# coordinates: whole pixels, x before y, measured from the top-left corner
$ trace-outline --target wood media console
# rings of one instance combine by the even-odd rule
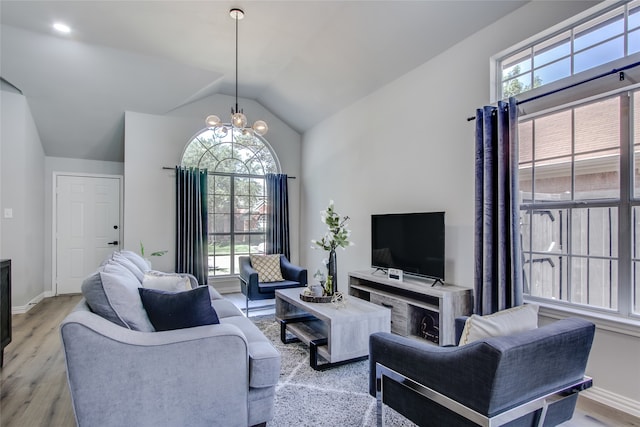
[[[391,310],[391,332],[399,335],[422,339],[440,345],[446,345],[455,344],[455,330],[454,319],[459,316],[470,315],[472,310],[472,290],[452,285],[441,285],[431,286],[431,282],[417,278],[409,278],[405,276],[403,281],[390,280],[382,272],[361,271],[349,272],[349,295],[386,307]]]

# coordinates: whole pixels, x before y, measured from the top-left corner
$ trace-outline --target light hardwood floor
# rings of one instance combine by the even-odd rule
[[[5,349],[5,363],[0,373],[0,427],[73,427],[75,422],[69,394],[59,331],[59,325],[80,299],[79,294],[45,299],[27,313],[13,316],[13,340]],[[564,427],[608,426],[613,427],[640,427],[640,420],[620,412],[580,397],[578,405],[579,409],[572,420],[564,424]],[[244,300],[237,297],[239,305],[244,306]]]

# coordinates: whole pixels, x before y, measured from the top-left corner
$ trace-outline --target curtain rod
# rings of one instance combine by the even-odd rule
[[[532,101],[557,93],[589,82],[618,73],[619,75],[619,80],[621,81],[625,80],[625,76],[624,71],[634,67],[640,66],[640,61],[618,68],[612,69],[611,71],[605,72],[587,79],[547,92],[525,99],[521,101],[516,101],[516,105],[523,104]],[[477,118],[473,116],[467,118],[467,121],[472,121]]]
[[[162,169],[165,170],[175,170],[175,167],[169,167],[163,166]],[[255,175],[245,174],[234,174],[236,175],[250,177],[255,177],[253,176]],[[294,176],[287,176],[288,179],[296,179],[296,177]],[[208,173],[211,174],[215,174],[212,172]],[[229,174],[227,175],[231,175],[233,174]],[[254,176],[256,177],[258,177],[258,176]]]

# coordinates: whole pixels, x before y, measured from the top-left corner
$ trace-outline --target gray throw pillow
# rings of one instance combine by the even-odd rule
[[[145,332],[151,332],[155,331],[142,304],[138,290],[140,284],[134,276],[133,280],[123,275],[104,271],[99,273],[104,291],[111,307],[123,323],[129,328],[133,330]]]

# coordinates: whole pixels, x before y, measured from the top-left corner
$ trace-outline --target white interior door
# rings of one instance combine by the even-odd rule
[[[120,247],[120,177],[103,177],[58,175],[56,181],[56,243],[55,247],[56,265],[56,294],[80,293],[83,279],[94,271],[109,254]]]

